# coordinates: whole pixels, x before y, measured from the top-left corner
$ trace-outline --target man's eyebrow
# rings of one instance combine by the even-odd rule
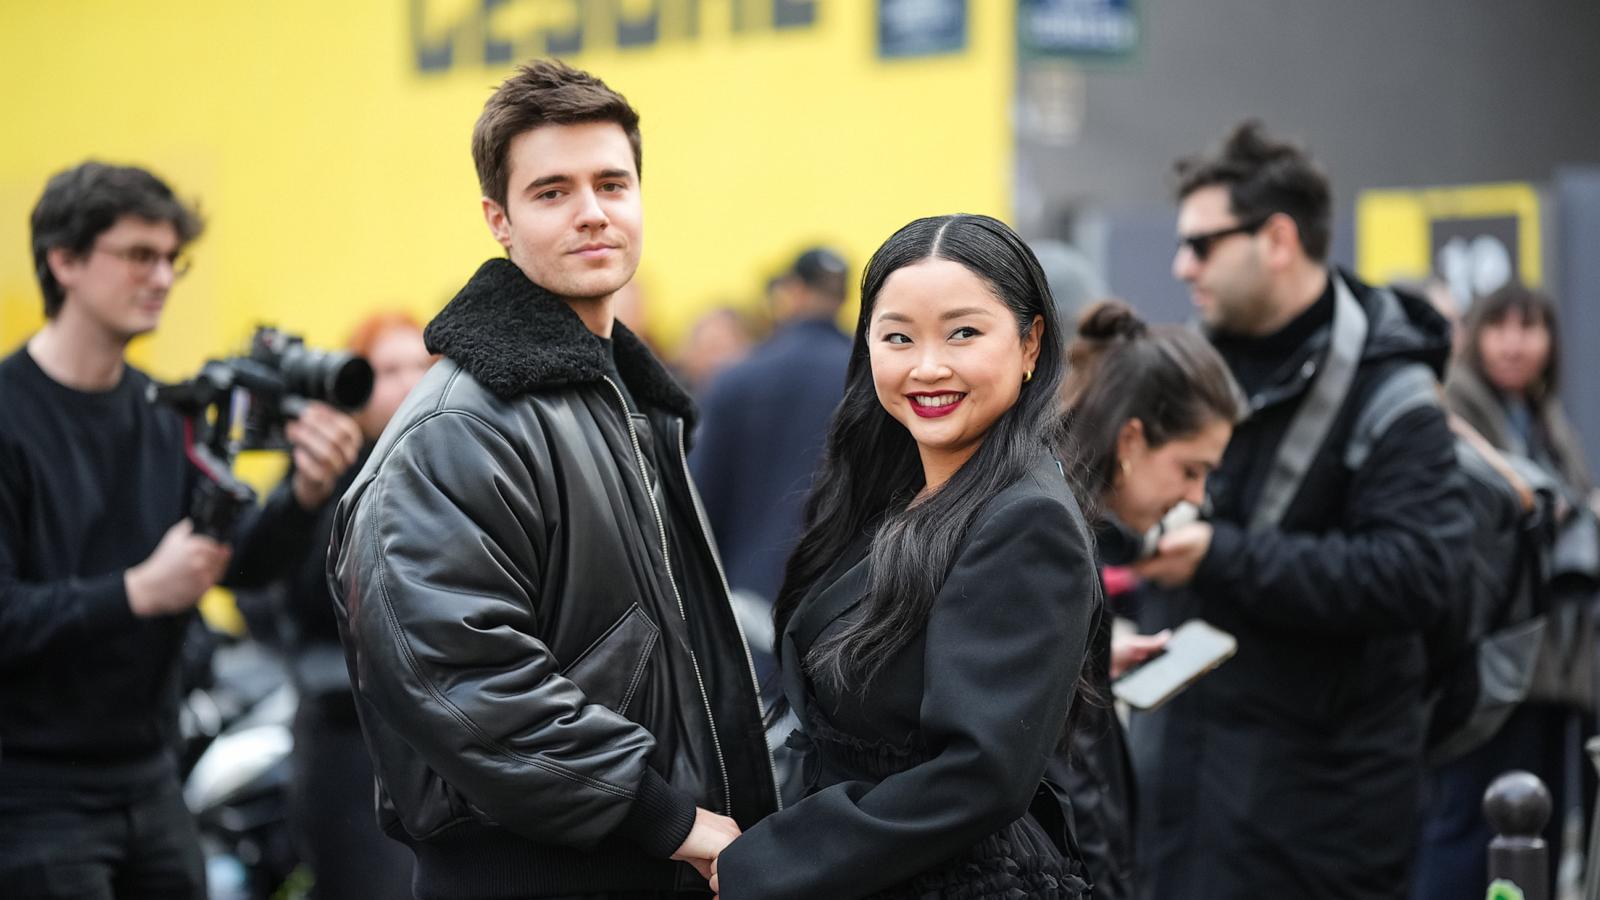
[[[533,191],[556,184],[567,183],[571,181],[571,177],[564,174],[553,174],[537,178],[526,186],[525,191]]]
[[[603,179],[630,179],[634,176],[631,171],[615,168],[602,170],[597,177]]]

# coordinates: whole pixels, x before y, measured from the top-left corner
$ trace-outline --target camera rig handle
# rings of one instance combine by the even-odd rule
[[[231,467],[232,453],[229,441],[233,415],[233,387],[243,385],[236,366],[214,360],[206,363],[193,379],[169,385],[151,385],[148,400],[175,408],[184,419],[186,455],[201,476],[190,501],[190,517],[195,532],[225,543],[232,541],[240,515],[256,501],[256,491],[233,474]]]

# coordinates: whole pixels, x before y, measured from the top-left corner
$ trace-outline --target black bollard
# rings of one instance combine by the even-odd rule
[[[1490,842],[1488,852],[1488,876],[1492,886],[1497,881],[1508,882],[1518,888],[1524,900],[1549,900],[1549,878],[1548,849],[1542,833],[1551,813],[1552,802],[1548,789],[1536,775],[1522,771],[1512,771],[1499,776],[1486,791],[1483,802],[1484,813],[1496,835]]]

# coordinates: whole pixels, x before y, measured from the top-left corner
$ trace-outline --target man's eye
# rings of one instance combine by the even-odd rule
[[[627,185],[617,182],[610,182],[601,185],[601,190],[605,192],[616,193],[625,189]]]
[[[536,197],[537,200],[553,200],[561,195],[561,191],[557,190],[551,190],[540,193]]]
[[[137,264],[147,265],[155,263],[162,255],[152,248],[143,246],[137,246],[130,249],[127,254],[129,259]]]

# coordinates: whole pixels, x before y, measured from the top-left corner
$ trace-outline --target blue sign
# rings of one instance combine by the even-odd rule
[[[958,53],[966,49],[968,26],[967,0],[878,0],[878,56],[887,59]]]
[[[1024,56],[1120,56],[1132,53],[1139,44],[1140,26],[1133,0],[1018,0],[1018,28],[1019,48]]]

